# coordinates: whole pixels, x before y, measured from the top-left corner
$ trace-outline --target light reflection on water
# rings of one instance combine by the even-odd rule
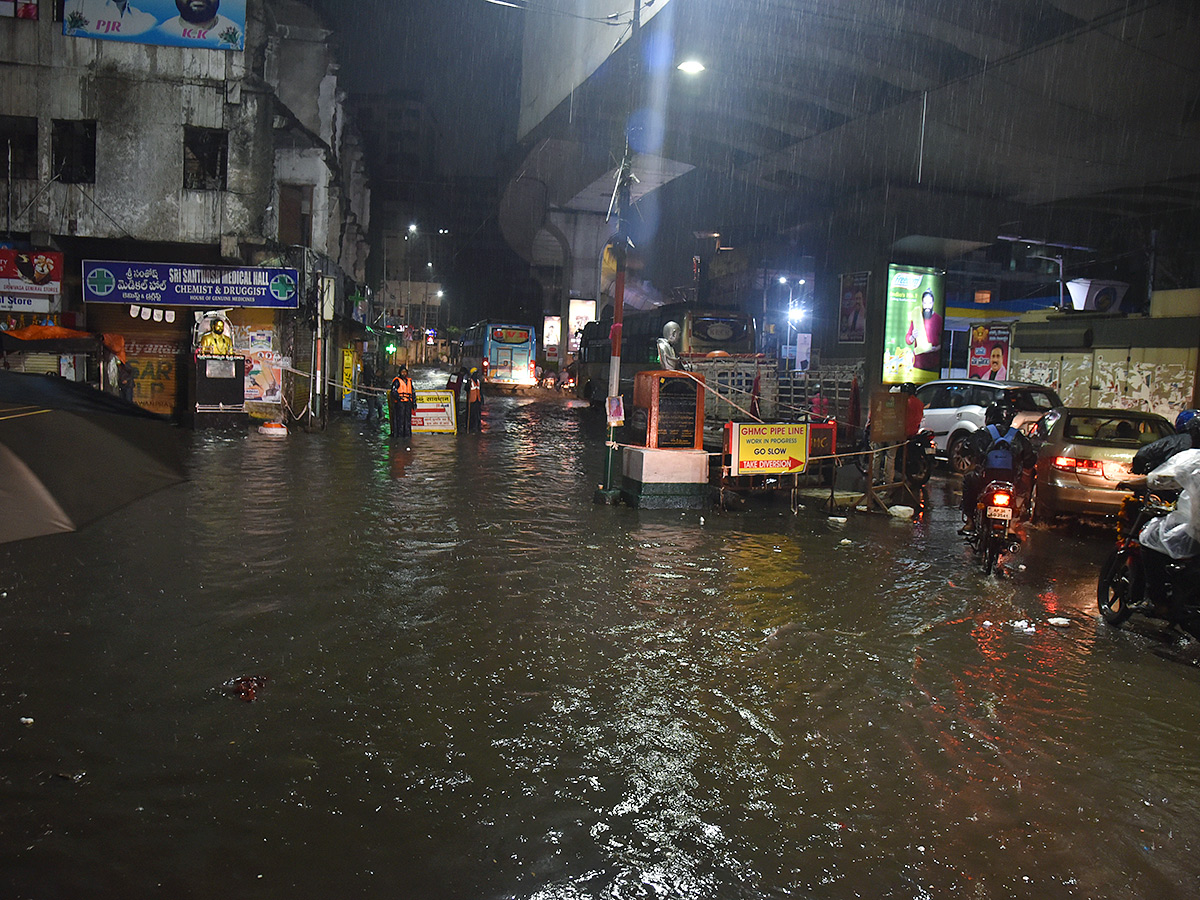
[[[983,579],[962,549],[948,491],[939,486],[920,525],[860,516],[838,525],[811,508],[793,517],[783,504],[738,514],[627,510],[591,504],[603,463],[598,416],[552,399],[491,399],[482,436],[416,435],[406,450],[361,423],[337,420],[326,434],[194,436],[191,479],[83,532],[0,547],[0,624],[8,652],[0,667],[0,759],[6,793],[0,875],[3,896],[233,896],[594,897],[1097,897],[1175,896],[1193,878],[1200,776],[1194,753],[1199,678],[1185,656],[1153,639],[1095,623],[1093,584],[1103,544],[1088,532],[1038,531],[1011,578]],[[267,675],[258,700],[244,704],[222,688],[232,676]],[[1073,620],[1065,632],[1044,625],[1051,614]]]

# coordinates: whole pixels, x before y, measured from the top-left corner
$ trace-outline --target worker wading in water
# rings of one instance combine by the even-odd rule
[[[482,393],[478,369],[473,367],[468,374],[466,385],[466,411],[467,433],[481,432]]]
[[[398,374],[392,379],[389,401],[394,407],[394,414],[391,418],[391,434],[396,437],[411,438],[412,430],[412,418],[415,402],[415,395],[412,381],[405,365],[401,365]]]

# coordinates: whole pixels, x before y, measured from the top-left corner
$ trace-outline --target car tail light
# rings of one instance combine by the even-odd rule
[[[992,494],[990,505],[1006,507],[1011,505],[1012,499],[1011,494],[1006,491],[997,491]]]
[[[1104,475],[1103,463],[1098,460],[1079,459],[1070,457],[1060,456],[1054,459],[1053,467],[1062,471],[1078,474],[1090,475],[1098,477]]]
[[[528,376],[531,380],[536,379],[536,371],[535,362],[531,359],[528,364]]]

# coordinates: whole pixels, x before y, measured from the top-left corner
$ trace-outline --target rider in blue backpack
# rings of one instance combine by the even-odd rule
[[[964,449],[969,458],[975,460],[975,466],[963,476],[963,492],[961,509],[966,523],[960,533],[968,533],[972,528],[974,508],[980,492],[991,481],[1000,480],[1012,483],[1020,493],[1026,492],[1024,473],[1032,469],[1036,461],[1036,454],[1027,437],[1011,424],[1016,412],[1008,403],[994,402],[985,411],[985,428],[977,430],[966,441]]]

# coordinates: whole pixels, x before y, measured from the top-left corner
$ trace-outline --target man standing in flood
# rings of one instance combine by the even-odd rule
[[[466,409],[467,433],[476,433],[481,432],[482,394],[478,368],[472,367],[468,375],[466,385]]]
[[[391,382],[391,390],[393,394],[396,413],[391,423],[391,435],[407,439],[411,438],[412,430],[412,418],[415,399],[415,394],[412,381],[405,365],[401,365],[397,374]]]

